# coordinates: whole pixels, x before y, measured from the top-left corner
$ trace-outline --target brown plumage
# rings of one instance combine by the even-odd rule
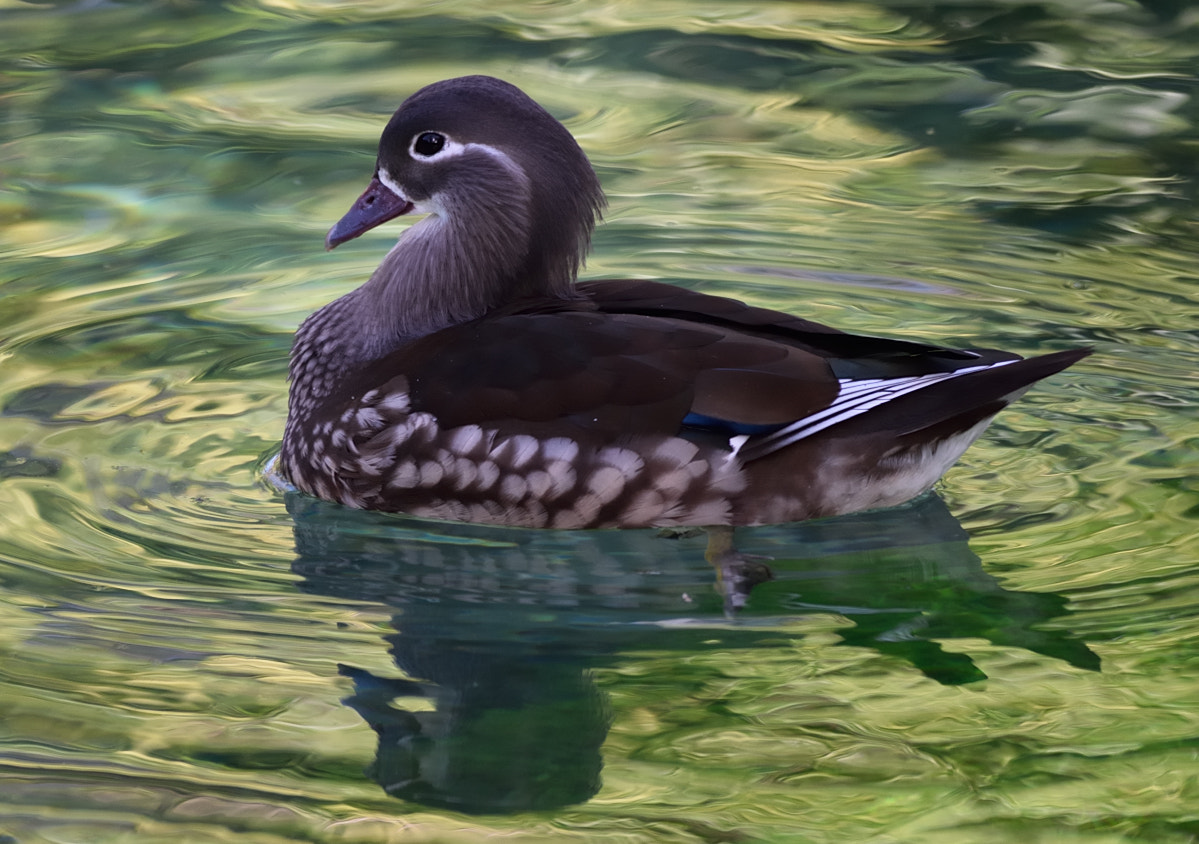
[[[1003,406],[1036,381],[1089,354],[1079,349],[1028,359],[993,350],[960,350],[848,334],[796,317],[649,281],[574,282],[604,198],[588,160],[563,126],[513,86],[487,77],[467,77],[430,85],[403,103],[383,133],[374,180],[328,237],[330,248],[400,214],[418,210],[430,216],[407,231],[364,286],[320,310],[302,325],[292,354],[290,407],[281,460],[284,473],[305,492],[354,506],[452,519],[536,527],[625,527],[764,523],[824,516],[899,503],[930,487]]]

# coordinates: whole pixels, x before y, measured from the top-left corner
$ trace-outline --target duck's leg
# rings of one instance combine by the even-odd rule
[[[738,551],[734,544],[734,528],[730,526],[713,526],[705,528],[709,542],[704,556],[716,571],[716,589],[723,596],[725,615],[731,618],[744,607],[753,588],[759,584],[773,579],[773,573],[764,561],[770,558],[754,555],[748,555]]]

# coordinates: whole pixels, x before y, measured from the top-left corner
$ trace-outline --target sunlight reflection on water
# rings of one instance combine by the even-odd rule
[[[210,7],[171,3],[6,7],[0,41],[11,46],[0,151],[4,304],[0,322],[0,831],[18,841],[237,841],[620,837],[632,841],[760,840],[974,842],[1049,838],[1099,842],[1192,840],[1196,676],[1188,645],[1197,634],[1194,265],[1195,21],[1169,4],[835,4],[556,3],[465,6],[265,0]],[[324,255],[321,238],[369,173],[379,130],[398,101],[425,82],[485,71],[517,82],[567,123],[595,162],[612,203],[585,275],[657,278],[776,307],[856,332],[1031,351],[1091,344],[1098,354],[1010,408],[933,496],[893,512],[746,532],[742,550],[768,557],[776,579],[758,584],[737,621],[725,618],[700,537],[481,529],[343,511],[274,489],[261,475],[280,438],[290,333],[306,314],[365,279],[399,226]]]

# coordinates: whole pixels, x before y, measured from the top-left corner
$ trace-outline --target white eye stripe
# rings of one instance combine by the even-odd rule
[[[499,161],[507,168],[517,172],[521,172],[519,168],[506,153],[495,147],[486,144],[476,143],[460,143],[444,133],[430,130],[416,133],[409,147],[410,154],[414,160],[423,163],[443,160],[464,155],[468,152],[481,152]],[[430,155],[424,155],[416,151],[415,147],[420,138],[428,134],[435,134],[444,139],[442,147],[436,152]]]
[[[402,200],[407,201],[411,201],[406,194],[392,177],[385,167],[379,167],[377,171],[377,177],[382,184]]]
[[[442,148],[432,156],[423,156],[415,152],[416,141],[427,132],[420,132],[415,135],[410,145],[410,155],[413,163],[419,166],[428,166],[471,153],[482,153],[495,161],[508,171],[519,191],[529,191],[529,180],[527,174],[508,154],[493,146],[474,142],[463,144],[441,133],[437,133],[445,139]],[[380,183],[402,200],[412,202],[417,213],[445,216],[452,211],[454,201],[442,196],[442,190],[435,191],[425,199],[419,200],[412,198],[387,168],[380,166],[377,171],[377,177]]]

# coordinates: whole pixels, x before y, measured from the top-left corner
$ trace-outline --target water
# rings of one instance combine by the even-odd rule
[[[0,219],[0,840],[21,842],[334,842],[515,840],[913,842],[1187,842],[1199,839],[1199,616],[1195,168],[1199,16],[1185,3],[743,3],[347,4],[302,0],[29,4],[0,2]],[[366,183],[380,127],[402,97],[424,83],[474,71],[514,81],[565,121],[594,160],[612,202],[586,275],[657,278],[789,310],[854,331],[1035,352],[1087,343],[1097,353],[1011,407],[931,496],[893,511],[743,532],[739,545],[774,569],[735,620],[725,618],[700,537],[482,529],[349,512],[281,492],[263,480],[282,428],[289,336],[303,316],[364,279],[400,227],[397,223],[325,255],[321,238]]]

